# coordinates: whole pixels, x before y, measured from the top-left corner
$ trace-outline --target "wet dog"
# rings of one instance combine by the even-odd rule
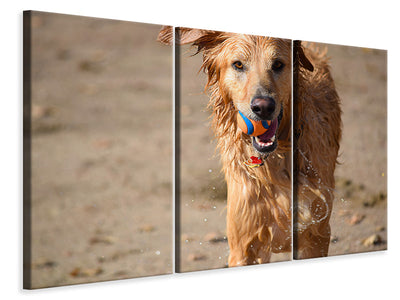
[[[186,28],[177,28],[176,33],[176,44],[191,44],[197,47],[197,53],[203,53],[202,69],[207,75],[208,81],[205,87],[210,96],[209,107],[212,112],[212,126],[217,140],[228,189],[227,214],[227,233],[230,249],[229,266],[236,266],[270,262],[271,253],[292,252],[292,180],[294,184],[294,254],[296,258],[327,256],[330,237],[329,220],[332,208],[335,166],[341,137],[340,102],[324,56],[305,48],[299,43],[292,44],[291,40]],[[266,132],[256,136],[247,135],[238,127],[237,116],[239,112],[248,120],[268,122],[269,126]],[[158,40],[169,45],[173,42],[172,27],[163,27]],[[294,147],[293,152],[295,174],[292,179],[292,77],[295,90],[293,106]],[[246,163],[250,159],[257,163]]]

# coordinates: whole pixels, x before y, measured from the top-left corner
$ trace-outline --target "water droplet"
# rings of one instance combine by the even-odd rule
[[[160,251],[158,249],[155,253],[156,255],[160,255]]]

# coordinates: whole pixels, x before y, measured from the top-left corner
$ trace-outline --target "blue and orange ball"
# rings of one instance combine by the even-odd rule
[[[271,121],[267,121],[263,120],[261,121],[257,121],[247,118],[242,112],[238,111],[237,118],[237,123],[239,128],[245,133],[251,136],[259,136],[266,132],[268,129],[271,123]]]

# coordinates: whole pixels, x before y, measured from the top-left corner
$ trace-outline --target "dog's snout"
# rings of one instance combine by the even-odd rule
[[[271,120],[272,118],[273,113],[275,112],[276,104],[274,99],[269,97],[257,97],[252,100],[251,105],[251,109],[260,119],[267,120]]]

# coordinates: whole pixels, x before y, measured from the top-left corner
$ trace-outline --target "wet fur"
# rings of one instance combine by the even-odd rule
[[[229,266],[236,266],[270,262],[271,253],[288,252],[292,250],[292,224],[291,197],[292,192],[291,171],[291,77],[292,73],[291,64],[292,45],[290,40],[279,39],[184,28],[177,30],[177,44],[192,44],[197,47],[197,53],[203,52],[203,61],[202,68],[208,77],[206,88],[210,96],[209,107],[212,112],[212,126],[217,140],[228,189],[227,214],[227,233],[230,249]],[[296,149],[294,149],[295,165],[295,207],[297,212],[293,214],[296,222],[294,235],[295,257],[304,258],[326,256],[328,252],[330,233],[329,222],[332,206],[334,183],[334,172],[341,133],[341,128],[339,100],[324,56],[310,50],[301,48],[296,54],[295,60],[298,64],[296,79],[295,112],[294,124]],[[249,168],[242,163],[254,155],[258,156],[252,144],[249,136],[241,132],[236,123],[236,116],[239,106],[241,111],[248,109],[247,114],[252,113],[249,107],[252,96],[259,92],[272,95],[277,103],[276,116],[282,109],[283,115],[277,132],[278,146],[276,150],[264,158],[264,165],[257,168]],[[238,53],[252,64],[252,70],[242,83],[235,82],[235,77],[229,68]],[[277,57],[285,62],[285,75],[277,76],[271,72],[271,63]],[[172,27],[163,27],[159,35],[160,42],[172,44]]]
[[[295,250],[294,255],[297,259],[327,256],[330,242],[330,227],[329,223],[334,195],[335,182],[334,171],[336,166],[342,131],[340,100],[336,91],[334,83],[330,73],[326,51],[321,51],[312,44],[303,46],[298,42],[294,42],[294,47],[300,47],[313,66],[314,71],[308,71],[300,62],[295,63],[294,78],[294,157],[295,161],[294,170],[295,219],[294,242]]]

